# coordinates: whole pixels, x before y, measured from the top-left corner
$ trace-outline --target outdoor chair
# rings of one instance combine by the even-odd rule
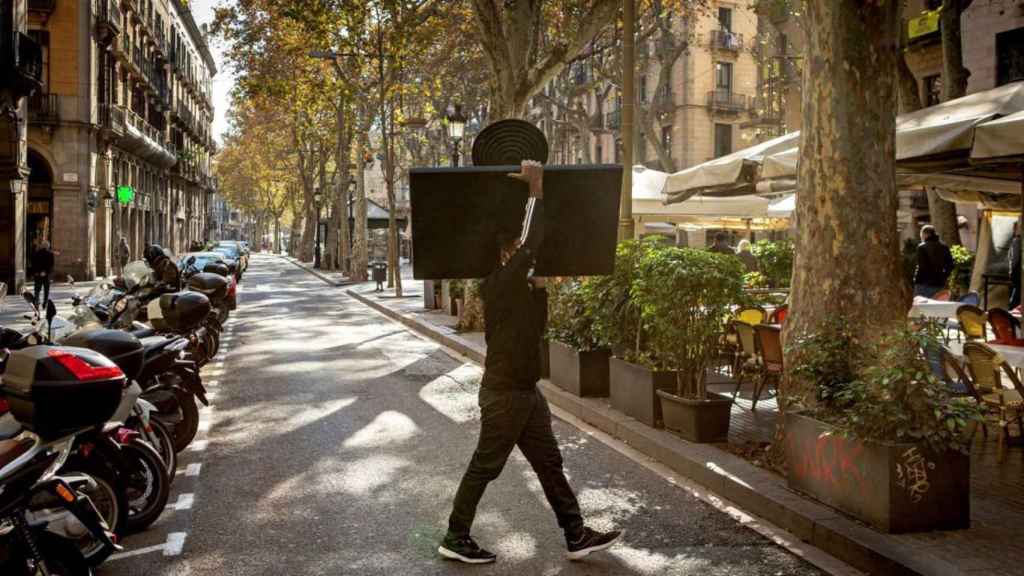
[[[788,315],[788,305],[782,304],[773,311],[769,319],[769,323],[772,324],[782,325]]]
[[[783,349],[781,342],[781,329],[777,326],[761,324],[754,327],[759,355],[761,360],[761,378],[755,390],[751,409],[754,410],[761,394],[768,392],[769,397],[775,396],[784,374]],[[774,392],[770,387],[774,385]]]
[[[992,308],[987,313],[987,318],[995,337],[994,343],[1017,346],[1024,346],[1024,339],[1019,338],[1018,333],[1020,326],[1020,322],[1004,309],[1000,308]]]
[[[738,309],[735,314],[735,319],[745,323],[751,326],[755,326],[764,323],[768,317],[768,315],[764,308],[757,306],[747,306]]]
[[[997,352],[985,344],[976,342],[966,342],[964,346],[964,355],[967,359],[968,370],[985,417],[984,427],[990,423],[998,425],[1000,432],[998,442],[998,462],[1003,461],[1009,436],[1009,422],[1017,422],[1019,432],[1024,432],[1021,421],[1024,414],[1024,386],[1014,371]],[[1011,389],[1005,388],[1002,383],[1002,376],[1007,377],[1012,385]]]
[[[744,382],[749,381],[754,383],[756,392],[761,374],[761,360],[758,354],[754,327],[742,321],[736,320],[731,323],[732,329],[737,336],[738,351],[733,370],[733,374],[736,379],[736,387],[733,394],[733,400],[736,399]]]
[[[949,301],[951,298],[951,292],[947,289],[943,289],[938,292],[932,296],[931,300],[944,301]]]
[[[962,304],[957,309],[956,313],[958,324],[960,331],[968,342],[975,341],[985,341],[986,337],[986,313],[975,305],[967,304]]]

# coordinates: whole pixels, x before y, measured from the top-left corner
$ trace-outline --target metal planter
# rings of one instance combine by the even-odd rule
[[[658,428],[662,427],[662,408],[656,394],[658,390],[674,390],[676,383],[675,372],[652,371],[642,366],[612,357],[609,364],[610,374],[610,397],[612,407],[652,427]]]
[[[588,351],[579,351],[561,342],[551,341],[549,345],[550,382],[577,396],[606,397],[609,392],[609,362],[610,352],[607,348]]]
[[[664,416],[664,424],[666,428],[689,441],[699,443],[726,442],[728,435],[733,401],[730,397],[708,392],[706,400],[701,400],[681,397],[660,389],[657,393]]]
[[[953,451],[937,454],[915,444],[886,444],[861,441],[836,434],[828,424],[798,413],[786,413],[784,450],[788,464],[788,484],[790,488],[807,494],[827,505],[847,513],[883,532],[898,533],[969,528],[970,524],[969,478],[970,456]]]

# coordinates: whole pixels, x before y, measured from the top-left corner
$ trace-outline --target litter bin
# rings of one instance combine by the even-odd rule
[[[387,281],[387,262],[375,262],[372,266],[372,277],[374,281],[379,284],[383,283]]]

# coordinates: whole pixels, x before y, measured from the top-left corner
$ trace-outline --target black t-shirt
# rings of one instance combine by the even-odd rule
[[[519,250],[512,256],[506,265],[500,267],[484,280],[481,286],[485,319],[485,337],[487,348],[482,386],[498,389],[528,389],[533,387],[540,378],[540,346],[547,319],[547,295],[545,289],[533,287],[527,279],[536,259],[536,251],[543,238],[543,202],[535,199],[532,210],[528,207],[526,238]]]
[[[54,264],[54,255],[52,251],[48,249],[40,248],[32,253],[30,265],[32,274],[44,274],[49,275],[53,272]]]

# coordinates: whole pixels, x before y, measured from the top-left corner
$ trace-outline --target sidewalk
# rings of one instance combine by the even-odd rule
[[[2,306],[0,306],[0,326],[20,331],[28,329],[31,324],[30,320],[23,316],[32,314],[32,309],[20,294],[8,294],[4,297]],[[89,281],[76,281],[73,287],[67,283],[51,283],[50,298],[54,303],[59,315],[66,317],[72,312],[71,298],[75,293],[85,294],[102,281],[107,279],[102,277]],[[30,283],[25,285],[30,292],[33,287]]]
[[[880,533],[789,489],[784,478],[712,445],[689,443],[666,431],[653,429],[611,408],[607,398],[580,398],[567,393],[543,379],[539,384],[550,402],[629,445],[715,493],[734,502],[748,512],[767,519],[801,539],[867,573],[888,575],[913,574],[944,576],[1021,574],[1020,567],[1024,562],[1024,551],[1017,533],[996,510],[991,510],[972,495],[972,528],[962,531],[895,535]],[[349,286],[347,294],[478,363],[483,362],[487,350],[482,333],[457,333],[454,329],[455,318],[443,312],[423,309],[422,299],[397,299],[374,293],[372,284]],[[422,284],[417,282],[409,288],[421,294]]]

